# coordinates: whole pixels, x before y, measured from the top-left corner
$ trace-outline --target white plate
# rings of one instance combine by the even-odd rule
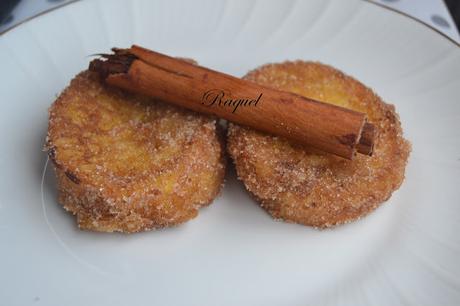
[[[356,305],[458,305],[460,301],[460,123],[460,49],[451,41],[413,20],[364,1],[164,1],[107,1],[77,2],[29,21],[0,37],[0,129],[3,146],[0,152],[0,304],[8,305]],[[208,208],[201,210],[199,217],[177,228],[132,235],[102,234],[78,231],[74,219],[57,203],[54,176],[41,149],[47,127],[47,108],[75,74],[88,66],[89,54],[105,52],[112,46],[129,46],[132,42],[172,55],[196,58],[203,65],[238,76],[264,63],[294,59],[317,60],[330,64],[354,76],[374,89],[383,99],[396,105],[407,137],[414,144],[405,182],[387,203],[363,220],[331,230],[320,231],[304,226],[275,222],[251,200],[231,170],[222,195]]]

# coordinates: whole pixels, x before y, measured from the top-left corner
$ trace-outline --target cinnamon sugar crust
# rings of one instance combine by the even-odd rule
[[[145,97],[129,94],[103,85],[96,74],[85,71],[75,77],[49,110],[49,125],[46,145],[50,158],[54,164],[57,177],[59,193],[58,201],[77,218],[78,226],[82,229],[107,232],[116,231],[130,233],[177,225],[196,217],[200,208],[209,204],[218,194],[223,184],[225,166],[223,141],[215,118],[201,115]]]
[[[391,196],[392,192],[399,188],[404,178],[405,168],[411,148],[410,143],[404,138],[398,115],[393,105],[386,104],[368,88],[356,80],[329,66],[313,62],[297,61],[265,65],[247,74],[245,79],[281,90],[290,91],[314,99],[331,103],[358,111],[367,113],[369,121],[375,125],[377,134],[373,156],[371,157],[359,154],[351,161],[307,147],[294,144],[286,140],[234,124],[229,125],[227,146],[230,155],[235,163],[238,176],[243,182],[247,189],[273,218],[291,222],[323,228],[345,223],[355,220],[374,210]]]

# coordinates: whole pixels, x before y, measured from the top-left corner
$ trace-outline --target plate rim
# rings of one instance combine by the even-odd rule
[[[455,41],[454,39],[429,24],[410,15],[406,13],[402,12],[390,7],[386,6],[383,4],[370,0],[360,0],[360,1],[374,5],[382,9],[387,10],[401,16],[406,17],[415,22],[424,26],[434,32],[443,37],[452,43],[455,47],[460,47],[460,42]],[[66,6],[77,3],[83,0],[69,0],[71,1],[56,6],[31,16],[25,19],[9,28],[5,29],[6,30],[0,32],[0,37],[7,33],[28,22],[42,16],[59,9]]]

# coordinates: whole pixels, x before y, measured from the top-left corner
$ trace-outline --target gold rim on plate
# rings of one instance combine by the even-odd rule
[[[370,0],[360,0],[374,5],[379,7],[408,18],[421,24],[440,35],[455,45],[455,46],[460,47],[460,43],[456,41],[444,33],[432,26],[427,23],[416,18],[403,12],[397,10],[386,6],[382,4],[374,2]],[[34,15],[27,18],[15,25],[1,32],[0,31],[0,36],[1,36],[10,31],[36,18],[44,15],[58,9],[80,1],[82,0],[71,0],[71,1],[64,3]]]

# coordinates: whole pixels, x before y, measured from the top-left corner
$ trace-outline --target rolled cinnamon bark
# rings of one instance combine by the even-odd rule
[[[90,70],[98,72],[106,83],[132,92],[139,93],[159,99],[202,113],[211,114],[245,126],[287,138],[351,160],[356,152],[372,156],[375,133],[374,125],[367,122],[366,115],[352,110],[317,101],[292,93],[266,87],[219,72],[195,65],[191,63],[133,45],[130,49],[113,49],[114,54],[102,54],[104,60],[96,59],[90,63]]]

